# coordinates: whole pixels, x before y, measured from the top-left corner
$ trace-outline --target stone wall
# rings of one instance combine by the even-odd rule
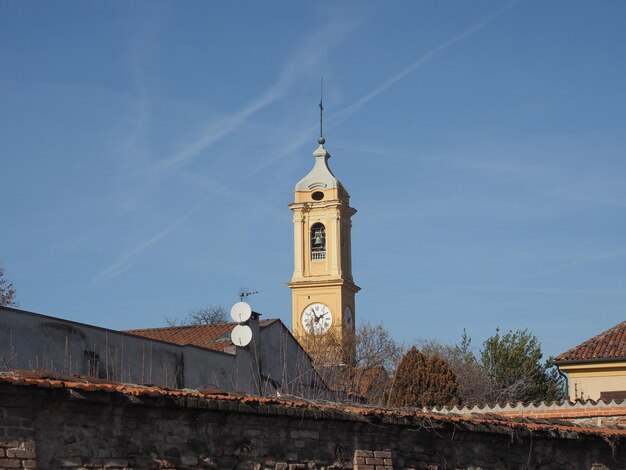
[[[357,470],[422,469],[436,470],[451,469],[622,469],[626,469],[626,431],[575,427],[564,424],[491,418],[474,418],[345,407],[334,405],[241,396],[217,396],[193,392],[103,384],[74,385],[59,381],[29,380],[0,375],[0,468],[77,469],[272,469],[276,470],[350,468]]]

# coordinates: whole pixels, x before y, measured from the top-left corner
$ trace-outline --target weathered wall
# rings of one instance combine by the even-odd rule
[[[626,432],[586,434],[582,429],[477,419],[394,414],[309,404],[302,402],[281,402],[245,397],[217,397],[177,391],[169,392],[150,390],[95,386],[74,387],[55,381],[37,382],[37,386],[9,384],[0,382],[0,468],[77,469],[166,469],[230,468],[247,469],[349,468],[357,470],[384,470],[406,468],[438,470],[447,469],[626,469],[626,455],[623,448]]]
[[[234,358],[226,354],[189,346],[180,346],[139,337],[112,330],[19,310],[0,307],[0,358],[6,367],[13,369],[43,369],[68,374],[81,374],[130,383],[156,383],[174,387],[200,387],[207,379],[217,380],[217,386],[232,390],[230,373],[233,369]],[[185,354],[189,355],[189,360],[185,361]]]
[[[265,395],[276,395],[276,392],[293,395],[314,398],[329,398],[329,393],[326,386],[314,369],[310,358],[282,322],[274,321],[262,329],[260,346],[259,350],[262,373],[262,390]]]
[[[142,383],[159,384],[174,388],[217,388],[255,394],[279,392],[317,398],[325,389],[308,356],[281,322],[276,320],[260,330],[258,322],[251,326],[256,334],[252,344],[246,348],[231,347],[231,354],[187,345],[183,346],[150,339],[121,332],[11,308],[0,307],[0,370],[27,369],[41,369],[67,374],[81,374],[127,383]]]

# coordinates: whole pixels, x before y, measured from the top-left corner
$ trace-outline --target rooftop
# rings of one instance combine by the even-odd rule
[[[556,363],[562,363],[584,361],[594,361],[626,359],[626,320],[605,331],[587,340],[575,347],[561,354],[556,357]]]
[[[237,323],[220,323],[209,325],[178,326],[157,328],[126,330],[125,333],[179,345],[191,345],[206,349],[221,351],[233,345],[230,334]],[[258,321],[261,329],[278,320],[272,319]]]

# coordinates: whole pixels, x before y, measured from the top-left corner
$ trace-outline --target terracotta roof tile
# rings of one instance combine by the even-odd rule
[[[355,404],[308,401],[297,398],[275,398],[254,396],[210,390],[170,389],[163,387],[128,384],[92,382],[92,378],[83,376],[62,376],[53,372],[43,371],[26,371],[17,370],[10,372],[0,372],[0,382],[16,386],[27,386],[65,389],[70,392],[98,392],[119,393],[127,396],[137,397],[146,396],[151,397],[194,398],[251,405],[255,413],[260,413],[258,405],[280,408],[297,408],[304,415],[304,410],[311,410],[315,419],[320,419],[320,412],[332,417],[361,421],[370,417],[382,420],[388,419],[406,424],[408,419],[426,420],[430,423],[435,422],[464,424],[475,430],[488,430],[495,426],[504,426],[508,428],[534,430],[548,432],[552,435],[554,431],[605,436],[619,436],[626,437],[626,430],[618,427],[599,427],[580,425],[561,420],[538,419],[515,417],[506,417],[496,414],[464,416],[450,414],[446,415],[430,412],[422,412],[412,408],[398,409],[369,407]],[[241,406],[235,406],[234,411],[242,411]],[[193,403],[185,400],[185,404]]]
[[[564,362],[586,360],[600,360],[604,359],[609,360],[622,358],[626,359],[626,320],[613,327],[585,341],[579,345],[563,353],[556,357],[556,362]]]
[[[230,334],[237,323],[221,323],[209,325],[198,325],[143,329],[127,330],[125,333],[144,337],[178,345],[191,345],[206,349],[221,351],[228,347],[233,345]],[[261,329],[277,320],[270,319],[259,321]]]

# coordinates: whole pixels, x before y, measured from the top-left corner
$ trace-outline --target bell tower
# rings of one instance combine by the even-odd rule
[[[292,291],[292,333],[313,356],[312,345],[319,344],[322,339],[333,339],[331,349],[341,349],[341,357],[337,354],[332,355],[334,361],[345,362],[354,354],[355,324],[355,294],[361,289],[353,283],[351,252],[351,218],[357,211],[349,205],[349,195],[346,189],[333,174],[328,165],[330,155],[324,147],[325,139],[320,135],[319,146],[313,153],[315,160],[313,168],[296,186],[294,202],[288,206],[293,212],[294,234],[294,272],[289,286]]]

